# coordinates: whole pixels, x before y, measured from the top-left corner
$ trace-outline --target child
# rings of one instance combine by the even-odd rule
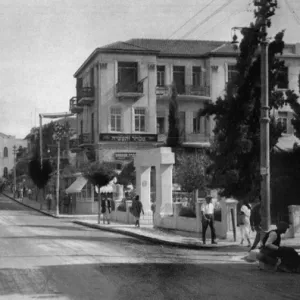
[[[139,197],[137,194],[132,204],[132,213],[135,218],[135,225],[136,227],[140,227],[140,217],[141,211],[144,214],[143,206],[141,200],[140,202]]]

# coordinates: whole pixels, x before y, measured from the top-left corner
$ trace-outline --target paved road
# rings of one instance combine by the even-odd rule
[[[178,249],[156,245],[125,236],[82,227],[63,220],[48,217],[26,208],[5,197],[0,196],[0,300],[15,299],[76,299],[80,300],[91,299],[117,300],[146,299],[260,299],[300,299],[300,276],[279,273],[271,274],[259,271],[255,265],[239,260],[243,253],[210,252],[206,251]]]

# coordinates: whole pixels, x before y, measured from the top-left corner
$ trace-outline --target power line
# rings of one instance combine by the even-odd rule
[[[167,39],[169,39],[173,36],[179,31],[188,23],[201,13],[203,11],[214,2],[217,0],[211,0],[209,3],[202,8],[194,15],[190,18],[182,25],[170,35]]]
[[[285,2],[289,10],[292,14],[299,25],[300,25],[300,17],[297,15],[295,11],[288,2],[289,1],[285,0]]]
[[[215,28],[217,26],[223,23],[228,20],[228,18],[236,15],[240,13],[245,12],[245,10],[240,10],[242,11],[237,11],[231,14],[230,15],[225,17],[225,18],[203,33],[200,35],[204,35]]]
[[[194,27],[187,33],[181,38],[183,39],[185,38],[193,32],[200,26],[207,22],[210,19],[217,14],[223,9],[234,1],[235,0],[228,0],[228,1],[212,13],[208,16],[202,21]]]

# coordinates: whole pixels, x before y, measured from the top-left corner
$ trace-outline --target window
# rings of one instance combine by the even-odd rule
[[[201,86],[201,67],[193,67],[192,70],[193,81],[193,85],[194,87],[199,86]]]
[[[165,84],[165,66],[157,66],[157,86],[164,86]]]
[[[165,125],[164,127],[165,122],[165,118],[163,117],[157,117],[157,134],[164,134],[165,132]]]
[[[145,128],[146,110],[143,108],[135,108],[134,111],[134,127],[136,132],[145,132]]]
[[[237,75],[238,77],[238,72],[236,66],[237,65],[228,65],[228,74],[226,75],[228,75],[227,79],[228,77],[228,82],[233,83],[235,82]]]
[[[194,112],[193,121],[193,133],[200,133],[201,125],[201,118],[197,115],[199,114]]]
[[[122,112],[121,108],[117,107],[112,107],[110,110],[110,130],[116,132],[120,132],[121,130],[121,126]]]
[[[90,87],[94,87],[94,68],[91,68],[90,71]]]
[[[173,80],[176,86],[177,92],[179,94],[184,94],[185,92],[185,67],[183,66],[174,66],[173,69]]]
[[[6,147],[4,147],[4,157],[8,157],[8,148]]]
[[[277,85],[278,89],[288,89],[288,67],[283,67],[278,74],[277,79]]]
[[[80,123],[80,133],[82,136],[83,132],[83,120],[81,120]]]
[[[138,79],[138,64],[135,62],[119,62],[118,65],[118,87],[120,92],[136,92],[137,88],[136,84]]]
[[[287,133],[287,125],[288,121],[287,114],[286,112],[279,112],[278,115],[277,122],[280,123],[281,123],[281,125],[283,128],[283,133]]]
[[[4,167],[3,173],[3,177],[6,178],[8,177],[8,168],[6,167]]]

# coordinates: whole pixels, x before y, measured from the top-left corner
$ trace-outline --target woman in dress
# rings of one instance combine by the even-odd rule
[[[248,243],[248,247],[251,247],[250,234],[250,230],[251,228],[250,223],[251,207],[249,203],[245,201],[240,210],[240,222],[241,240],[241,245],[243,245],[244,239],[246,239]]]

